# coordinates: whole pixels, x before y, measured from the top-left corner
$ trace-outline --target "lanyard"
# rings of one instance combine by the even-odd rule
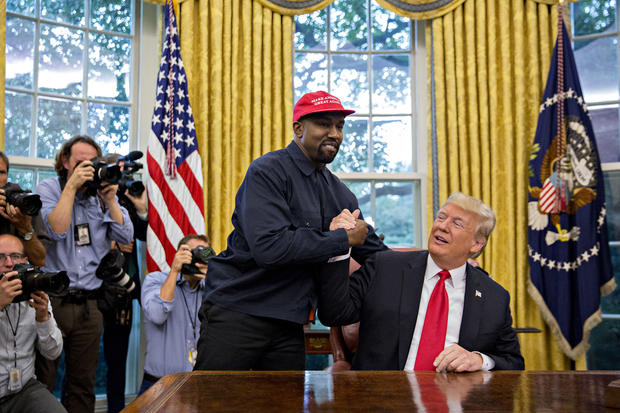
[[[17,350],[16,337],[21,317],[21,305],[17,304],[18,309],[18,313],[17,322],[14,328],[13,325],[9,316],[9,312],[8,310],[13,306],[8,306],[5,311],[7,320],[10,326],[11,331],[13,335],[14,341],[14,365],[15,369],[17,366],[16,362],[17,356]]]
[[[194,317],[192,321],[192,316],[188,305],[182,284],[181,287],[181,291],[185,305],[185,306],[187,310],[189,319],[192,326],[193,332],[194,344],[196,341],[196,335],[197,313],[198,295],[198,290],[200,286],[201,285],[197,284],[196,289],[195,308]],[[188,285],[189,287],[189,282]]]

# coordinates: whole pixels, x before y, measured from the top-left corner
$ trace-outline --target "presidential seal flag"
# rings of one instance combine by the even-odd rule
[[[537,304],[565,354],[572,359],[577,360],[587,349],[590,330],[601,321],[600,298],[615,289],[607,234],[604,183],[595,139],[588,111],[584,101],[569,38],[566,32],[560,12],[558,27],[558,36],[551,63],[529,162],[529,188],[528,209],[529,243],[528,248],[530,269],[529,292]]]
[[[205,234],[205,227],[203,205],[203,183],[201,162],[192,111],[189,102],[186,76],[180,52],[179,40],[173,7],[169,0],[164,9],[164,26],[165,30],[157,86],[155,106],[151,124],[147,155],[148,177],[147,181],[149,226],[147,232],[147,263],[148,271],[168,271],[176,252],[178,241],[187,234]]]

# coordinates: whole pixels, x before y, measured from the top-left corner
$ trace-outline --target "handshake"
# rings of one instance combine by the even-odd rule
[[[332,219],[329,229],[331,231],[339,229],[344,229],[346,230],[349,242],[349,246],[353,246],[362,245],[365,241],[368,230],[367,223],[358,218],[360,214],[359,208],[352,212],[345,208],[340,214]]]

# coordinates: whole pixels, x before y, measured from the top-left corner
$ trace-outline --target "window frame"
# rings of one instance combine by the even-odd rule
[[[407,182],[413,184],[413,221],[414,231],[412,244],[394,245],[396,247],[424,247],[427,243],[425,236],[426,220],[427,166],[427,112],[428,106],[426,90],[427,77],[425,32],[426,22],[409,20],[410,28],[410,47],[408,54],[410,62],[411,96],[411,113],[384,113],[374,114],[372,105],[373,85],[372,66],[374,55],[406,54],[402,51],[386,50],[373,50],[372,37],[372,10],[371,3],[383,8],[376,0],[368,0],[367,15],[368,37],[368,50],[331,50],[331,4],[325,7],[327,12],[326,41],[326,49],[296,49],[295,44],[295,29],[292,34],[293,52],[292,58],[293,72],[293,91],[295,95],[295,60],[298,53],[323,54],[327,60],[327,90],[331,93],[332,63],[334,55],[368,55],[367,64],[369,103],[368,113],[362,113],[363,117],[368,119],[369,146],[368,169],[372,170],[373,160],[372,141],[373,122],[393,116],[411,116],[411,168],[411,172],[338,172],[332,171],[339,179],[345,182],[370,183],[372,218],[376,217],[376,184],[402,183]],[[350,117],[356,119],[357,113]]]

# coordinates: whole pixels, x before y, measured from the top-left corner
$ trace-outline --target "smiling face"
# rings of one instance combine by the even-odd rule
[[[476,213],[464,209],[452,203],[447,203],[442,207],[433,223],[428,240],[428,246],[429,252],[434,262],[443,269],[450,270],[458,267],[466,263],[468,258],[477,252],[484,246],[486,241],[476,233],[480,218]]]
[[[328,163],[332,162],[337,154],[343,139],[343,129],[345,121],[345,114],[338,112],[323,112],[310,115],[293,123],[293,127],[295,135],[295,141],[315,167],[319,168]]]

